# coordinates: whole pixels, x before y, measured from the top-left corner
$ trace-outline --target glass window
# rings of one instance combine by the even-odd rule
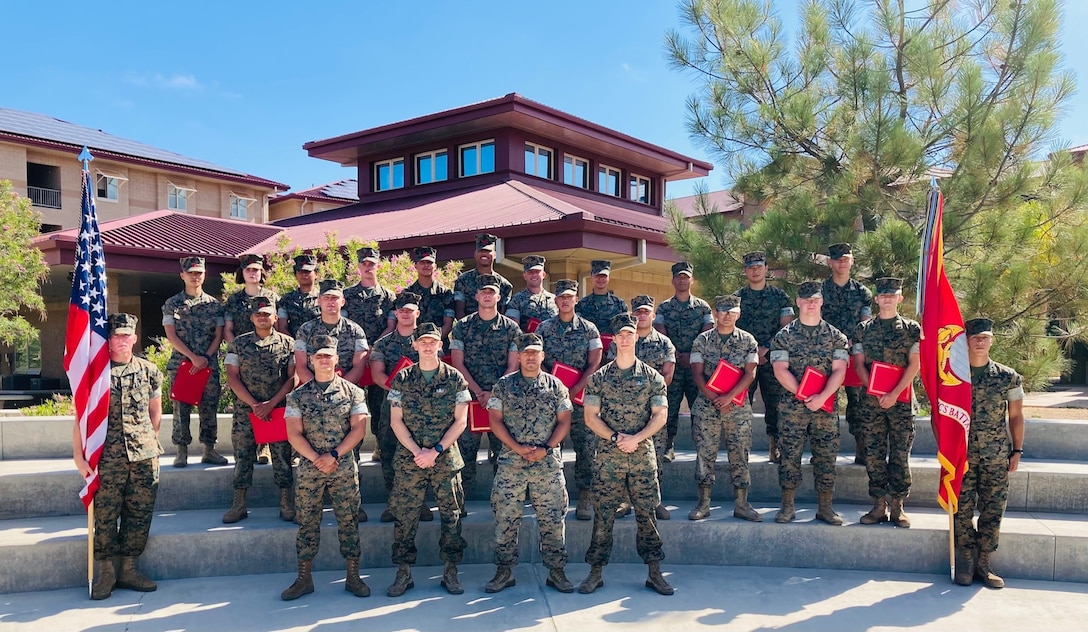
[[[416,184],[424,184],[444,181],[448,179],[448,163],[446,150],[440,150],[416,155],[415,169],[416,175]]]
[[[230,196],[230,217],[233,219],[248,219],[248,204],[256,200],[241,197],[232,193]]]
[[[41,344],[38,332],[17,336],[11,346],[13,353],[11,368],[15,374],[40,374],[42,369]]]
[[[373,188],[374,192],[403,188],[404,184],[404,158],[395,159],[374,163],[374,175]]]
[[[619,170],[605,165],[598,166],[598,192],[615,197],[621,197],[621,174]]]
[[[168,202],[167,206],[169,209],[185,211],[187,210],[189,196],[196,190],[183,188],[170,183],[168,186]]]
[[[119,189],[122,181],[119,178],[98,174],[97,177],[97,199],[117,201],[119,196]]]
[[[494,139],[460,147],[460,176],[465,177],[495,172],[495,154]]]
[[[552,179],[552,158],[553,152],[551,149],[531,143],[525,143],[525,173],[543,178]]]
[[[632,174],[629,179],[629,187],[630,199],[645,204],[651,204],[650,179],[646,177]]]
[[[570,185],[585,189],[590,187],[589,162],[584,159],[568,155],[564,156],[564,183]]]

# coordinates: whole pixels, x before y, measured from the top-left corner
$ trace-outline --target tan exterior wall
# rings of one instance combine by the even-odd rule
[[[351,201],[322,201],[304,200],[293,198],[268,203],[268,222],[302,215],[306,215],[342,207],[352,203]]]

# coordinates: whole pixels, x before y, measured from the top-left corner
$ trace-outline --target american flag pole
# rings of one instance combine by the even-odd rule
[[[90,471],[79,494],[87,510],[88,526],[88,591],[93,583],[94,496],[99,486],[98,464],[104,444],[108,417],[110,386],[106,297],[106,278],[104,256],[97,220],[89,164],[93,157],[85,146],[78,157],[82,164],[81,218],[74,263],[73,282],[67,322],[64,366],[71,386],[83,458]]]

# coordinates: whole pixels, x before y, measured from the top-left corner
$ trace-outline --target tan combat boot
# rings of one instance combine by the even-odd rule
[[[496,593],[500,592],[506,588],[511,587],[516,585],[516,580],[513,574],[512,567],[505,565],[499,565],[494,576],[485,586],[485,593]]]
[[[777,464],[781,462],[781,454],[778,445],[777,437],[773,436],[769,436],[768,451],[768,459],[770,463]]]
[[[874,506],[869,512],[860,517],[860,523],[866,525],[870,525],[888,521],[888,503],[885,497],[874,498]]]
[[[346,575],[345,590],[353,594],[358,597],[367,597],[372,593],[370,589],[360,576],[359,571],[359,558],[348,558],[346,561]]]
[[[102,560],[96,560],[95,564],[96,570],[96,576],[91,588],[91,593],[90,598],[93,600],[100,600],[108,598],[111,594],[116,585],[116,571],[113,558]]]
[[[832,492],[818,492],[818,509],[816,514],[816,518],[823,521],[828,524],[834,526],[840,526],[844,523],[841,515],[837,514],[832,507]]]
[[[795,517],[795,511],[794,502],[795,490],[791,489],[783,489],[781,496],[781,508],[777,513],[775,519],[776,523],[788,523],[793,521]]]
[[[202,463],[214,465],[227,465],[227,459],[218,453],[215,449],[214,444],[205,444],[204,451],[201,461]]]
[[[576,518],[579,520],[588,520],[592,519],[593,515],[592,500],[590,490],[582,489],[579,493],[579,497],[576,509]]]
[[[152,592],[157,590],[157,583],[139,572],[136,566],[137,557],[133,556],[123,556],[121,559],[120,569],[116,581],[116,587],[141,592]]]
[[[904,499],[900,499],[892,498],[890,502],[890,519],[893,524],[902,528],[910,528],[911,524],[909,517],[905,513],[903,509]]]
[[[387,590],[388,597],[400,597],[409,589],[414,588],[414,582],[410,570],[410,565],[402,563],[398,565],[398,570],[396,574],[394,582]]]
[[[655,515],[658,520],[671,520],[671,514],[667,508],[663,504],[659,504],[655,509]]]
[[[176,455],[173,464],[174,468],[182,468],[187,466],[188,452],[188,445],[176,445]]]
[[[222,522],[228,524],[236,523],[248,517],[248,512],[246,504],[247,489],[233,489],[232,505],[222,517]]]
[[[993,571],[991,566],[992,560],[992,552],[986,551],[979,551],[977,562],[974,569],[974,576],[982,581],[984,585],[990,588],[998,589],[1003,588],[1005,584],[1002,578]]]
[[[306,594],[310,594],[314,592],[314,586],[311,573],[312,569],[312,560],[298,561],[298,575],[294,582],[285,590],[281,594],[281,599],[285,601],[295,600]]]
[[[268,444],[259,444],[256,454],[256,464],[267,465],[271,463],[271,456],[270,449]]]
[[[563,567],[551,568],[546,581],[546,585],[553,588],[562,593],[572,593],[574,589],[573,585],[567,577]]]
[[[592,565],[589,575],[583,580],[578,589],[581,594],[591,594],[597,589],[604,586],[602,575],[603,571],[603,566],[599,565]]]
[[[440,583],[450,594],[455,595],[463,594],[464,589],[458,575],[458,569],[456,563],[447,560],[444,566],[444,570],[442,579]]]
[[[970,586],[973,581],[975,570],[975,559],[974,550],[956,546],[955,551],[955,560],[954,581],[957,585]]]
[[[711,486],[707,485],[698,485],[698,499],[696,507],[689,512],[689,520],[701,520],[709,517],[711,512],[710,508],[711,494]]]
[[[666,581],[661,572],[660,567],[660,561],[652,561],[648,563],[649,570],[645,585],[662,595],[668,596],[674,594],[674,588]]]
[[[395,517],[391,510],[391,508],[387,503],[387,507],[385,508],[380,516],[380,522],[386,523],[395,521]]]
[[[749,503],[747,499],[748,493],[748,488],[734,487],[734,507],[733,516],[739,518],[749,521],[756,522],[762,522],[762,517]]]
[[[286,488],[280,488],[280,494],[279,515],[282,520],[289,522],[294,522],[296,517],[295,504],[295,497],[294,486]]]

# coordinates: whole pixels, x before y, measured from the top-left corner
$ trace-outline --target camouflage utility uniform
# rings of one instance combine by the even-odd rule
[[[750,476],[748,462],[751,445],[751,432],[752,411],[749,399],[740,407],[733,405],[728,412],[719,411],[701,392],[692,410],[692,435],[697,451],[695,478],[699,486],[713,486],[716,480],[715,469],[721,438],[724,432],[730,470],[730,476],[733,487],[745,489],[750,486]],[[757,343],[753,335],[735,327],[731,334],[722,335],[715,329],[704,332],[698,336],[692,346],[691,355],[692,364],[701,363],[704,381],[708,383],[721,359],[742,370],[749,363],[756,363],[758,359]]]
[[[415,539],[426,489],[432,488],[439,509],[441,524],[439,547],[440,557],[445,562],[460,563],[467,543],[461,536],[461,507],[465,501],[459,473],[465,463],[456,444],[445,446],[432,467],[424,469],[416,465],[412,453],[400,443],[394,457],[395,479],[389,507],[395,518],[392,551],[393,564],[415,564],[417,556]],[[388,406],[401,408],[403,422],[414,441],[422,448],[433,448],[442,438],[453,422],[456,405],[473,400],[465,378],[453,367],[441,362],[434,374],[428,377],[417,364],[402,371],[394,379],[388,397]]]
[[[301,459],[297,474],[296,521],[299,527],[296,542],[297,559],[301,562],[312,560],[317,554],[320,541],[320,528],[324,493],[328,492],[337,524],[341,556],[347,559],[358,559],[360,555],[359,533],[356,518],[360,502],[360,493],[357,477],[357,465],[352,450],[340,455],[337,469],[330,474],[322,473],[309,459]],[[302,436],[318,454],[328,454],[338,446],[350,432],[352,415],[368,414],[363,390],[338,376],[325,384],[313,379],[288,394],[285,417],[302,419]]]
[[[464,311],[466,317],[478,311],[478,303],[476,299],[476,295],[478,288],[478,278],[481,274],[475,268],[462,273],[456,278],[454,288],[454,300],[464,302],[465,306]],[[503,313],[511,299],[513,287],[509,280],[496,272],[491,272],[494,276],[498,277],[500,286],[499,299],[497,306],[499,312]]]
[[[105,440],[98,466],[100,486],[94,498],[94,560],[108,560],[116,556],[137,557],[143,553],[148,539],[159,482],[159,456],[163,451],[151,422],[149,411],[149,401],[162,396],[162,375],[153,363],[134,356],[128,364],[111,363],[109,411]]]
[[[369,350],[368,340],[361,326],[342,316],[335,325],[328,325],[319,318],[307,322],[300,327],[295,338],[295,345],[294,350],[306,353],[310,349],[314,349],[318,339],[324,336],[330,336],[336,339],[338,360],[337,369],[346,375],[353,367],[354,354],[359,351]],[[313,369],[312,364],[307,355],[307,367],[312,373]]]
[[[504,376],[495,384],[487,408],[502,411],[502,421],[516,443],[548,448],[548,454],[541,461],[531,462],[504,445],[500,449],[497,470],[491,493],[491,502],[495,518],[495,563],[500,566],[515,566],[518,561],[518,536],[527,492],[536,514],[540,537],[540,547],[544,566],[550,569],[565,567],[567,559],[564,520],[569,500],[564,476],[561,449],[546,446],[557,424],[557,414],[573,410],[567,388],[554,376],[542,372],[534,379],[525,378],[519,371]]]
[[[223,303],[224,324],[228,322],[232,323],[232,335],[236,338],[241,335],[254,331],[254,326],[250,318],[251,313],[250,304],[251,297],[242,289],[230,295]],[[262,287],[256,296],[262,296],[270,298],[273,305],[279,305],[281,299],[275,291]]]
[[[654,323],[664,327],[666,335],[674,345],[677,355],[690,353],[694,340],[707,325],[712,325],[714,321],[710,305],[701,298],[691,295],[688,301],[682,302],[674,296],[660,304],[657,308]],[[679,363],[675,368],[672,380],[668,387],[668,411],[667,432],[669,443],[678,434],[678,417],[682,399],[686,398],[690,408],[696,400],[699,392],[691,376],[690,368]]]
[[[794,315],[791,299],[782,289],[767,284],[763,290],[754,290],[747,286],[741,288],[734,292],[741,300],[743,307],[741,314],[736,323],[736,327],[752,334],[755,338],[758,346],[770,349],[772,339],[780,329],[781,318]],[[772,364],[769,360],[763,364],[757,365],[756,376],[749,388],[748,396],[749,402],[755,397],[756,389],[760,391],[764,404],[764,419],[768,436],[777,438],[779,434],[779,399],[790,395],[784,391],[775,378]]]
[[[191,298],[183,291],[164,302],[162,309],[163,315],[162,325],[173,325],[177,335],[193,353],[204,355],[216,336],[216,328],[224,326],[223,308],[219,301],[206,293]],[[206,384],[198,407],[199,421],[199,440],[201,444],[214,446],[217,440],[217,412],[221,391],[218,356],[214,353],[207,357],[208,365],[212,372]],[[175,401],[173,407],[172,444],[187,446],[192,443],[190,420],[192,405]],[[188,358],[175,349],[169,358],[167,368],[171,385],[175,381],[180,363]]]
[[[276,304],[278,308],[278,318],[286,324],[287,334],[295,338],[300,327],[305,323],[320,317],[321,311],[318,301],[320,295],[319,287],[316,282],[311,291],[306,294],[297,288],[284,295]]]
[[[622,452],[616,444],[601,440],[596,458],[593,490],[596,503],[591,541],[584,560],[592,566],[604,566],[610,561],[613,544],[613,526],[620,503],[629,497],[635,513],[637,525],[636,550],[645,563],[663,560],[662,542],[657,527],[655,508],[662,503],[657,480],[657,461],[652,439],[642,441],[637,450],[630,454]],[[614,431],[626,434],[636,434],[650,422],[653,407],[667,407],[667,391],[664,378],[649,365],[636,358],[634,365],[626,369],[619,368],[614,362],[604,366],[592,376],[586,388],[585,404],[600,407],[599,417]]]
[[[815,488],[818,493],[832,493],[835,485],[835,466],[840,440],[837,415],[823,410],[810,411],[803,401],[785,391],[778,402],[779,420],[779,442],[782,457],[779,466],[779,482],[782,490],[795,490],[801,482],[801,457],[807,437],[811,451]],[[771,342],[769,362],[788,362],[789,371],[800,383],[806,367],[812,367],[830,378],[833,360],[848,361],[846,336],[825,321],[811,327],[803,325],[799,320],[794,320],[776,334]]]
[[[579,299],[575,306],[575,311],[578,315],[594,324],[601,333],[611,334],[611,319],[616,315],[629,312],[629,308],[625,301],[617,296],[609,289],[605,295],[591,293]]]
[[[374,343],[370,357],[370,362],[382,362],[387,376],[393,371],[402,358],[406,357],[415,364],[419,361],[418,353],[412,346],[416,338],[414,334],[402,336],[395,330],[380,338]],[[383,396],[375,437],[380,447],[383,478],[387,490],[392,490],[394,478],[394,456],[398,443],[397,439],[390,427],[390,408],[387,397]],[[381,390],[384,395],[386,391],[379,386],[375,385],[372,390]]]
[[[873,295],[870,289],[853,278],[849,279],[845,285],[839,287],[830,276],[822,282],[822,295],[824,300],[821,313],[823,319],[843,333],[852,343],[856,342],[855,335],[860,325],[872,316]],[[862,426],[866,418],[866,389],[863,385],[856,387],[844,387],[847,396],[846,419],[850,433],[854,436],[856,442],[864,443],[865,439]],[[865,450],[863,445],[860,450]]]
[[[420,296],[418,324],[433,323],[440,329],[444,326],[444,318],[455,318],[454,295],[453,291],[434,279],[431,287],[425,289],[418,280],[407,287],[404,291],[414,293]]]
[[[540,293],[534,294],[526,289],[519,292],[512,297],[504,314],[518,323],[521,330],[528,332],[529,319],[536,318],[540,323],[559,314],[555,302],[555,294],[542,289]]]
[[[565,323],[557,317],[547,320],[539,326],[535,333],[541,337],[544,343],[544,352],[543,369],[551,373],[556,362],[563,363],[582,373],[588,368],[590,350],[602,348],[599,331],[591,322],[575,314],[570,323]],[[570,435],[576,456],[575,467],[575,482],[578,490],[587,490],[592,487],[594,455],[597,449],[597,436],[585,426],[584,406],[573,403],[572,421]],[[571,393],[572,398],[577,394]]]
[[[963,478],[955,520],[955,538],[958,547],[988,553],[998,550],[1000,527],[1008,496],[1009,460],[1012,448],[1007,427],[1007,402],[1024,399],[1023,378],[1012,368],[991,360],[984,367],[971,367],[972,413],[967,446],[967,471]],[[972,523],[977,507],[978,512],[977,529]]]
[[[516,351],[515,340],[521,332],[514,321],[500,314],[488,322],[484,320],[477,313],[473,313],[455,322],[450,335],[450,349],[462,351],[464,355],[464,366],[478,386],[485,391],[489,391],[502,375],[506,374],[509,361],[509,352]],[[467,427],[458,441],[465,462],[462,474],[465,487],[471,487],[476,479],[476,463],[481,440],[481,433],[473,433]],[[489,437],[489,442],[495,441]]]
[[[293,358],[294,340],[289,336],[274,330],[266,337],[260,340],[254,331],[236,337],[228,346],[225,365],[238,367],[238,377],[244,387],[259,402],[266,402],[273,398],[288,379],[288,367]],[[253,411],[246,403],[236,398],[233,416],[231,437],[234,450],[235,461],[233,489],[247,489],[252,486],[253,472],[257,448],[250,415]],[[268,444],[272,454],[273,479],[279,489],[290,489],[293,484],[291,465],[292,449],[287,440]]]
[[[912,486],[909,459],[915,435],[914,418],[917,409],[914,397],[907,403],[897,401],[890,409],[880,408],[878,397],[866,394],[863,399],[862,422],[859,430],[865,442],[866,467],[869,480],[869,497],[876,498],[906,499]],[[872,362],[878,361],[906,368],[912,354],[918,353],[921,330],[917,322],[898,315],[892,319],[875,318],[860,324],[854,335],[853,354],[864,353],[866,368],[871,371]]]
[[[376,342],[388,326],[391,320],[395,321],[394,304],[396,298],[395,294],[378,284],[373,287],[364,287],[360,283],[344,289],[345,302],[342,314],[363,328],[368,343]],[[368,408],[373,412],[370,431],[377,438],[380,411],[387,392],[379,386],[366,387]]]

